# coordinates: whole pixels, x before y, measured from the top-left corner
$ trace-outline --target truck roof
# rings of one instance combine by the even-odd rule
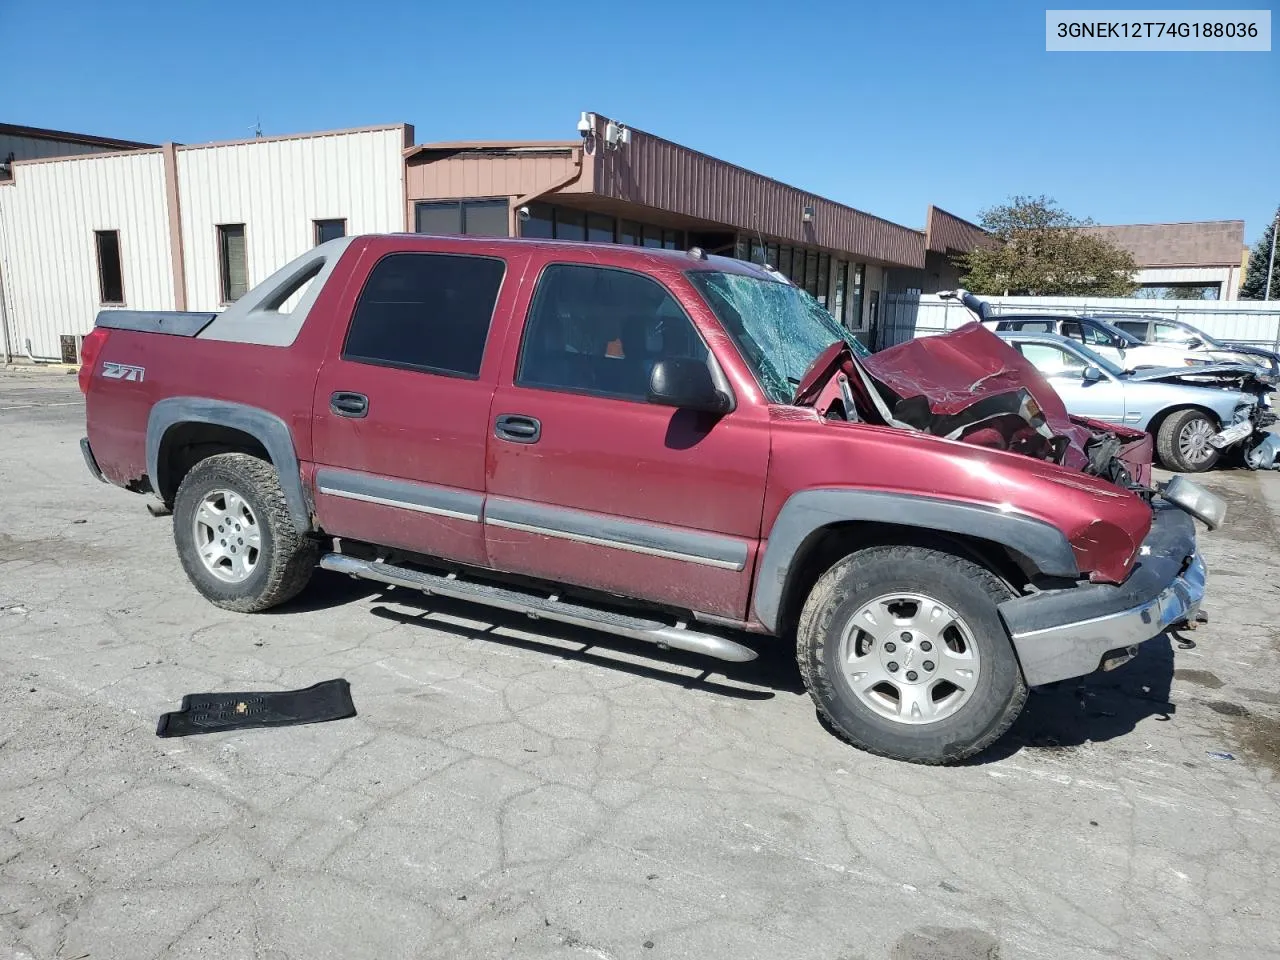
[[[777,280],[786,279],[779,275],[765,270],[763,266],[734,258],[704,253],[702,257],[695,256],[691,250],[685,251],[602,242],[589,242],[548,239],[423,234],[410,232],[398,232],[387,234],[365,234],[344,238],[348,240],[392,237],[398,240],[410,238],[426,242],[442,240],[488,248],[508,246],[514,249],[525,249],[531,247],[569,254],[574,259],[584,259],[584,251],[603,254],[612,262],[627,261],[648,265],[662,264],[680,269],[705,270],[742,274]]]

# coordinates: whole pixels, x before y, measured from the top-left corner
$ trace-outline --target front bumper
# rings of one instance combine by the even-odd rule
[[[1083,676],[1100,668],[1107,653],[1125,650],[1163,633],[1166,628],[1194,617],[1204,596],[1207,571],[1196,545],[1193,517],[1169,503],[1157,505],[1151,531],[1142,545],[1136,565],[1124,584],[1082,584],[1066,589],[1042,591],[1005,602],[999,608],[1030,686]]]

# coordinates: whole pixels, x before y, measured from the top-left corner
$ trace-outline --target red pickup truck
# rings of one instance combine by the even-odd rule
[[[102,312],[85,342],[81,384],[87,396],[86,465],[99,478],[158,498],[172,514],[176,547],[190,581],[209,601],[232,611],[258,612],[294,597],[319,567],[428,593],[464,599],[733,661],[752,659],[751,634],[794,639],[800,670],[818,708],[853,745],[895,758],[932,764],[960,760],[994,742],[1016,718],[1029,688],[1124,663],[1142,642],[1197,613],[1206,581],[1191,516],[1219,523],[1223,503],[1183,478],[1153,491],[1145,435],[1068,416],[1046,380],[979,325],[871,355],[809,296],[769,268],[707,255],[621,246],[401,235],[352,237],[328,242],[289,264],[221,313]]]

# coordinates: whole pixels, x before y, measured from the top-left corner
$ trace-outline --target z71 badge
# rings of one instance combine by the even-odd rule
[[[145,375],[145,368],[140,366],[108,362],[104,362],[102,374],[104,378],[134,382],[143,382]]]

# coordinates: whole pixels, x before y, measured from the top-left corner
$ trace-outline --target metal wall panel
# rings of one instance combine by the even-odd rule
[[[0,271],[13,352],[21,356],[28,340],[36,357],[59,357],[59,334],[86,334],[101,308],[94,230],[119,230],[125,305],[129,309],[156,310],[173,309],[173,291],[162,153],[157,150],[15,165],[13,182],[0,185]]]
[[[562,181],[577,169],[571,149],[498,155],[450,151],[429,151],[410,159],[407,172],[407,194],[410,204],[417,200],[499,197],[517,197],[540,191]],[[576,184],[563,192],[575,192]]]
[[[21,136],[0,133],[0,162],[4,161],[12,151],[15,161],[21,161],[46,158],[87,155],[108,152],[118,152],[123,148],[87,144],[53,139]]]
[[[631,143],[612,150],[599,145],[593,155],[595,190],[601,195],[653,207],[783,240],[847,253],[858,259],[884,262],[892,265],[922,267],[924,263],[924,233],[862,212],[654,136],[633,129]],[[804,207],[813,207],[812,221],[803,221]]]
[[[404,231],[403,126],[391,128],[186,147],[176,150],[188,311],[212,310],[222,307],[217,226],[223,224],[245,224],[248,278],[251,287],[314,245],[314,220],[345,218],[347,235]]]

